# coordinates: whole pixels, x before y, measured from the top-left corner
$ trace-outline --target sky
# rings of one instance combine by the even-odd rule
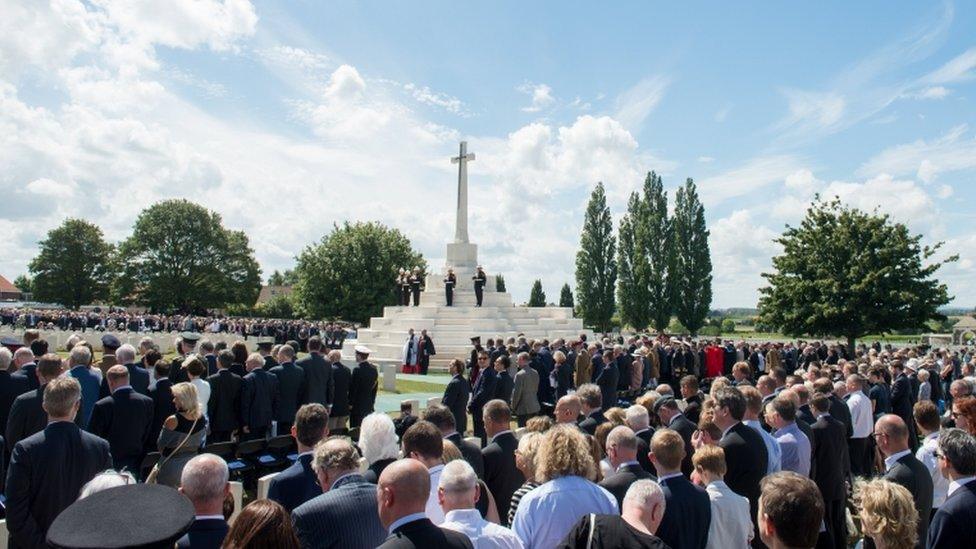
[[[815,194],[885,213],[961,259],[939,271],[957,306],[976,306],[976,180],[976,4],[965,2],[672,3],[624,2],[399,2],[192,0],[0,0],[0,274],[11,279],[25,272],[40,240],[68,216],[97,222],[111,242],[126,238],[139,211],[158,200],[187,197],[219,213],[227,227],[246,231],[265,275],[294,266],[294,256],[344,221],[375,220],[400,229],[436,270],[443,267],[446,241],[453,239],[456,169],[449,161],[463,139],[477,158],[469,166],[470,235],[489,274],[502,273],[517,303],[526,300],[533,280],[540,278],[551,302],[573,275],[585,204],[596,182],[603,181],[616,220],[648,171],[661,173],[672,203],[676,186],[693,177],[705,206],[714,273],[713,308],[753,307],[786,224],[797,225]]]

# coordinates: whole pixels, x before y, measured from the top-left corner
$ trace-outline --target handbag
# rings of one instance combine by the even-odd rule
[[[194,421],[189,432],[179,445],[174,448],[170,455],[157,462],[147,477],[145,481],[146,484],[156,484],[160,470],[169,460],[172,456],[176,454],[185,446],[189,439],[193,436],[195,427],[199,421],[200,417],[197,417]]]

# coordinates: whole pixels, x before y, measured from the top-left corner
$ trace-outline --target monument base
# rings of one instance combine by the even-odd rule
[[[447,244],[447,253],[446,262],[447,266],[456,269],[454,270],[474,271],[478,265],[477,252],[477,245],[472,243],[467,243],[456,242]]]

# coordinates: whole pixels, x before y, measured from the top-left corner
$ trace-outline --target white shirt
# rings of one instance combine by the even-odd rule
[[[856,391],[847,399],[847,404],[850,410],[852,419],[853,431],[851,438],[859,439],[869,437],[873,430],[873,416],[871,402],[862,391]]]
[[[949,485],[947,493],[947,497],[952,495],[953,493],[964,485],[975,480],[976,480],[976,476],[968,476],[960,478],[949,483]]]
[[[706,489],[711,505],[711,520],[709,526],[706,548],[722,549],[729,548],[748,548],[753,535],[753,530],[748,499],[733,492],[724,481],[715,481],[707,485]]]
[[[928,469],[932,477],[933,485],[933,501],[932,505],[933,509],[939,508],[944,502],[946,498],[949,485],[949,481],[941,473],[938,468],[935,455],[938,448],[938,443],[939,431],[928,434],[924,439],[923,443],[916,452],[916,458],[920,460]]]
[[[888,457],[884,460],[886,471],[890,471],[890,470],[896,463],[900,458],[911,453],[911,449],[905,449],[907,450],[900,451]]]
[[[445,522],[441,524],[442,528],[453,530],[465,534],[471,541],[475,549],[522,549],[523,545],[521,541],[512,530],[487,521],[482,518],[479,511],[475,509],[457,509],[449,512],[445,515]]]
[[[191,381],[197,392],[197,397],[200,407],[201,412],[207,416],[208,404],[211,392],[210,384],[206,381],[200,378],[196,378]]]
[[[444,522],[445,518],[444,512],[439,503],[438,498],[438,492],[439,480],[445,464],[439,464],[429,468],[428,472],[430,479],[430,490],[429,495],[425,509],[426,515],[435,525],[439,525]]]

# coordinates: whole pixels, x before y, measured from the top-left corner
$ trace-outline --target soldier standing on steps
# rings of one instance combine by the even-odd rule
[[[400,284],[402,299],[402,306],[409,306],[410,302],[410,274],[406,269],[402,269],[403,273],[400,279]]]
[[[476,274],[471,278],[474,282],[474,287],[476,298],[476,306],[480,307],[482,306],[484,287],[487,281],[487,277],[483,270],[483,266],[478,265]]]
[[[453,306],[453,301],[454,289],[456,285],[457,280],[452,268],[449,268],[447,275],[444,279],[446,298],[446,304],[448,307]]]
[[[412,292],[413,298],[413,306],[419,306],[419,302],[422,282],[421,272],[419,267],[414,267],[412,275],[409,278],[409,287]]]
[[[402,306],[406,304],[405,294],[403,286],[404,284],[405,272],[405,268],[400,268],[394,282],[395,286],[394,290],[397,296],[397,305]]]

